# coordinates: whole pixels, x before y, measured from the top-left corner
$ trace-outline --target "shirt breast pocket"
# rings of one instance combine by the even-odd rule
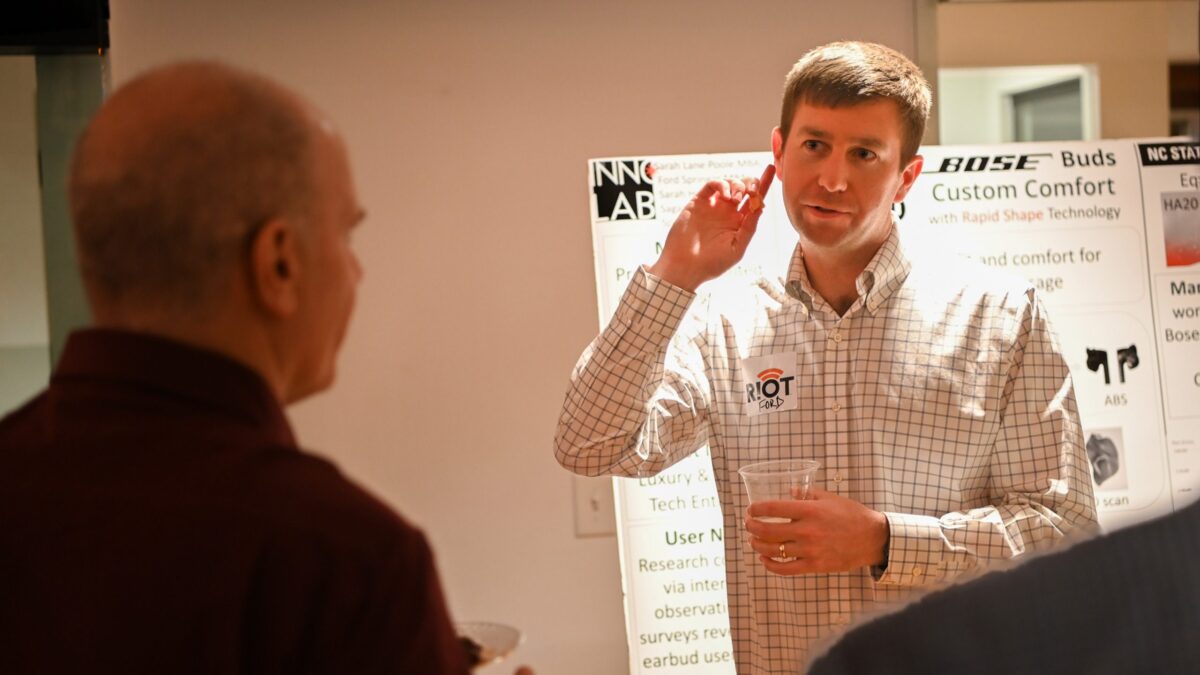
[[[882,449],[882,463],[893,476],[908,476],[902,481],[936,491],[943,498],[956,502],[971,497],[965,493],[973,492],[986,483],[990,453],[999,424],[999,399],[1002,387],[994,364],[951,356],[910,356],[897,364],[888,376],[881,378],[872,389],[876,400],[872,433],[877,447]]]

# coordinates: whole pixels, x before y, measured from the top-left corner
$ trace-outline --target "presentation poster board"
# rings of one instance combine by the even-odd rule
[[[1025,277],[1038,287],[1072,372],[1088,454],[1092,464],[1102,525],[1109,531],[1168,513],[1200,496],[1200,143],[1168,140],[1112,141],[923,147],[924,172],[895,214],[906,237],[935,238],[946,250]],[[733,673],[725,589],[722,521],[707,448],[655,478],[613,479],[632,673]],[[771,157],[762,153],[627,157],[590,160],[588,170],[600,323],[606,325],[637,265],[654,262],[674,217],[707,179],[759,175]],[[796,241],[777,188],[768,196],[758,232],[739,266],[701,288],[697,306],[759,277],[783,276]]]

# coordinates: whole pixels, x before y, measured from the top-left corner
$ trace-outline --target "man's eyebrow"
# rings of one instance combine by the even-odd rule
[[[851,140],[860,146],[872,149],[884,148],[885,144],[882,140],[871,136],[851,138]]]
[[[881,139],[871,136],[859,136],[848,139],[853,143],[860,146],[872,149],[882,148],[886,145]],[[798,129],[800,133],[814,138],[825,140],[831,137],[829,133],[819,128],[808,126],[802,126]]]

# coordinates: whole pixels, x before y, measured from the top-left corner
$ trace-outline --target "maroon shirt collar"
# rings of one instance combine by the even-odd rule
[[[81,382],[118,384],[162,396],[169,396],[230,417],[254,427],[270,441],[295,447],[295,438],[279,404],[264,379],[250,368],[224,355],[149,334],[94,328],[73,332],[69,337],[51,380],[51,389]]]

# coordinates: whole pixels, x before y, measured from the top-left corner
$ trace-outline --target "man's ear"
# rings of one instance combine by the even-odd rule
[[[923,167],[923,156],[919,155],[915,155],[909,162],[901,174],[902,182],[893,200],[893,203],[899,203],[904,199],[920,174]]]
[[[783,175],[781,158],[784,147],[784,139],[782,135],[782,131],[780,127],[776,126],[773,130],[772,135],[772,149],[776,171],[776,178],[782,179]]]
[[[300,241],[295,225],[283,218],[276,217],[266,222],[252,240],[250,257],[251,275],[251,294],[255,302],[269,314],[279,317],[288,317],[299,309],[299,282],[301,270]]]

